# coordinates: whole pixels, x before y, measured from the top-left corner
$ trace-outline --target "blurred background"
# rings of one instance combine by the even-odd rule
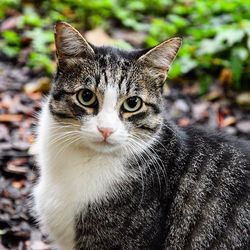
[[[33,144],[35,140],[34,132],[37,122],[37,114],[40,110],[43,97],[48,93],[56,66],[53,27],[56,22],[62,20],[68,22],[76,28],[92,43],[98,45],[112,45],[126,49],[151,47],[166,39],[176,36],[183,36],[183,45],[171,69],[167,83],[165,87],[166,112],[179,126],[198,125],[216,129],[241,138],[250,139],[250,4],[245,0],[141,0],[92,0],[87,1],[73,0],[46,0],[42,1],[28,0],[0,0],[0,195],[0,249],[51,249],[49,243],[36,226],[31,214],[28,210],[28,197],[32,185],[36,178],[37,172],[33,157],[34,149]]]

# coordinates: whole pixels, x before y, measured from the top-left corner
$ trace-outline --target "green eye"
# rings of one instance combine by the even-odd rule
[[[87,107],[93,107],[97,102],[97,98],[96,96],[91,90],[87,89],[82,89],[84,90],[80,90],[77,94],[77,99],[79,103]]]
[[[125,100],[125,102],[123,104],[123,109],[127,112],[134,112],[138,110],[142,107],[142,103],[143,103],[141,98],[136,96],[132,97],[131,97]]]

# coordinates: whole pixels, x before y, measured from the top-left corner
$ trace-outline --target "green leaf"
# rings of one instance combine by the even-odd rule
[[[215,39],[204,39],[200,44],[200,46],[196,53],[198,57],[199,56],[207,54],[214,54],[223,50],[225,47],[222,43]]]
[[[241,42],[245,34],[244,30],[238,29],[227,29],[225,30],[220,32],[215,38],[215,39],[218,43],[222,44],[226,42],[227,42],[228,45],[231,46],[238,42]]]
[[[15,46],[11,46],[3,44],[0,44],[0,49],[4,54],[10,58],[13,58],[17,56],[20,52],[20,48]]]
[[[46,55],[34,52],[32,52],[29,57],[28,62],[28,66],[35,69],[45,69],[47,73],[51,74],[53,71],[53,67],[51,59]]]
[[[6,30],[2,32],[2,35],[5,40],[6,43],[10,45],[18,45],[20,44],[20,40],[21,40],[19,35],[14,31],[10,30]]]
[[[177,59],[170,68],[168,75],[168,78],[172,79],[180,75],[182,71],[181,64]]]
[[[180,28],[184,27],[188,25],[188,21],[184,18],[180,16],[172,14],[171,14],[167,16],[170,21],[171,22],[175,25]]]
[[[209,87],[212,83],[212,79],[211,76],[207,75],[204,75],[200,76],[199,92],[201,96],[202,95],[203,95],[207,93],[209,89]]]
[[[181,65],[181,72],[184,74],[189,72],[195,68],[196,68],[198,64],[196,60],[193,59],[189,56],[184,56],[180,58],[179,57],[179,62]]]
[[[27,32],[26,31],[26,36],[32,38],[32,46],[35,51],[42,53],[48,53],[49,51],[48,44],[52,43],[54,40],[54,35],[52,31],[47,31],[40,28],[36,28],[32,30]]]

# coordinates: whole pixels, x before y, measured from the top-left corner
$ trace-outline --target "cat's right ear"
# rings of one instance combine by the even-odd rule
[[[138,59],[138,62],[143,64],[144,66],[150,70],[150,74],[156,78],[158,79],[162,87],[167,75],[167,74],[174,59],[181,45],[182,39],[178,37],[177,37],[170,39],[163,42],[149,50]]]
[[[93,57],[94,55],[94,50],[78,31],[66,22],[58,22],[55,26],[55,39],[56,51],[58,59],[64,59],[81,56],[88,56]]]

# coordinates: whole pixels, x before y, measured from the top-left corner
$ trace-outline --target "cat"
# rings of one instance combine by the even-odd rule
[[[169,69],[182,42],[179,37],[164,41],[151,49],[126,51],[110,47],[97,47],[87,42],[77,30],[65,22],[58,22],[55,28],[55,39],[58,62],[58,68],[49,97],[43,106],[39,123],[37,143],[38,151],[37,161],[40,168],[40,177],[34,188],[34,207],[40,224],[59,248],[64,250],[149,249],[250,249],[250,207],[249,192],[250,144],[224,135],[193,127],[179,128],[164,116],[163,87]]]

